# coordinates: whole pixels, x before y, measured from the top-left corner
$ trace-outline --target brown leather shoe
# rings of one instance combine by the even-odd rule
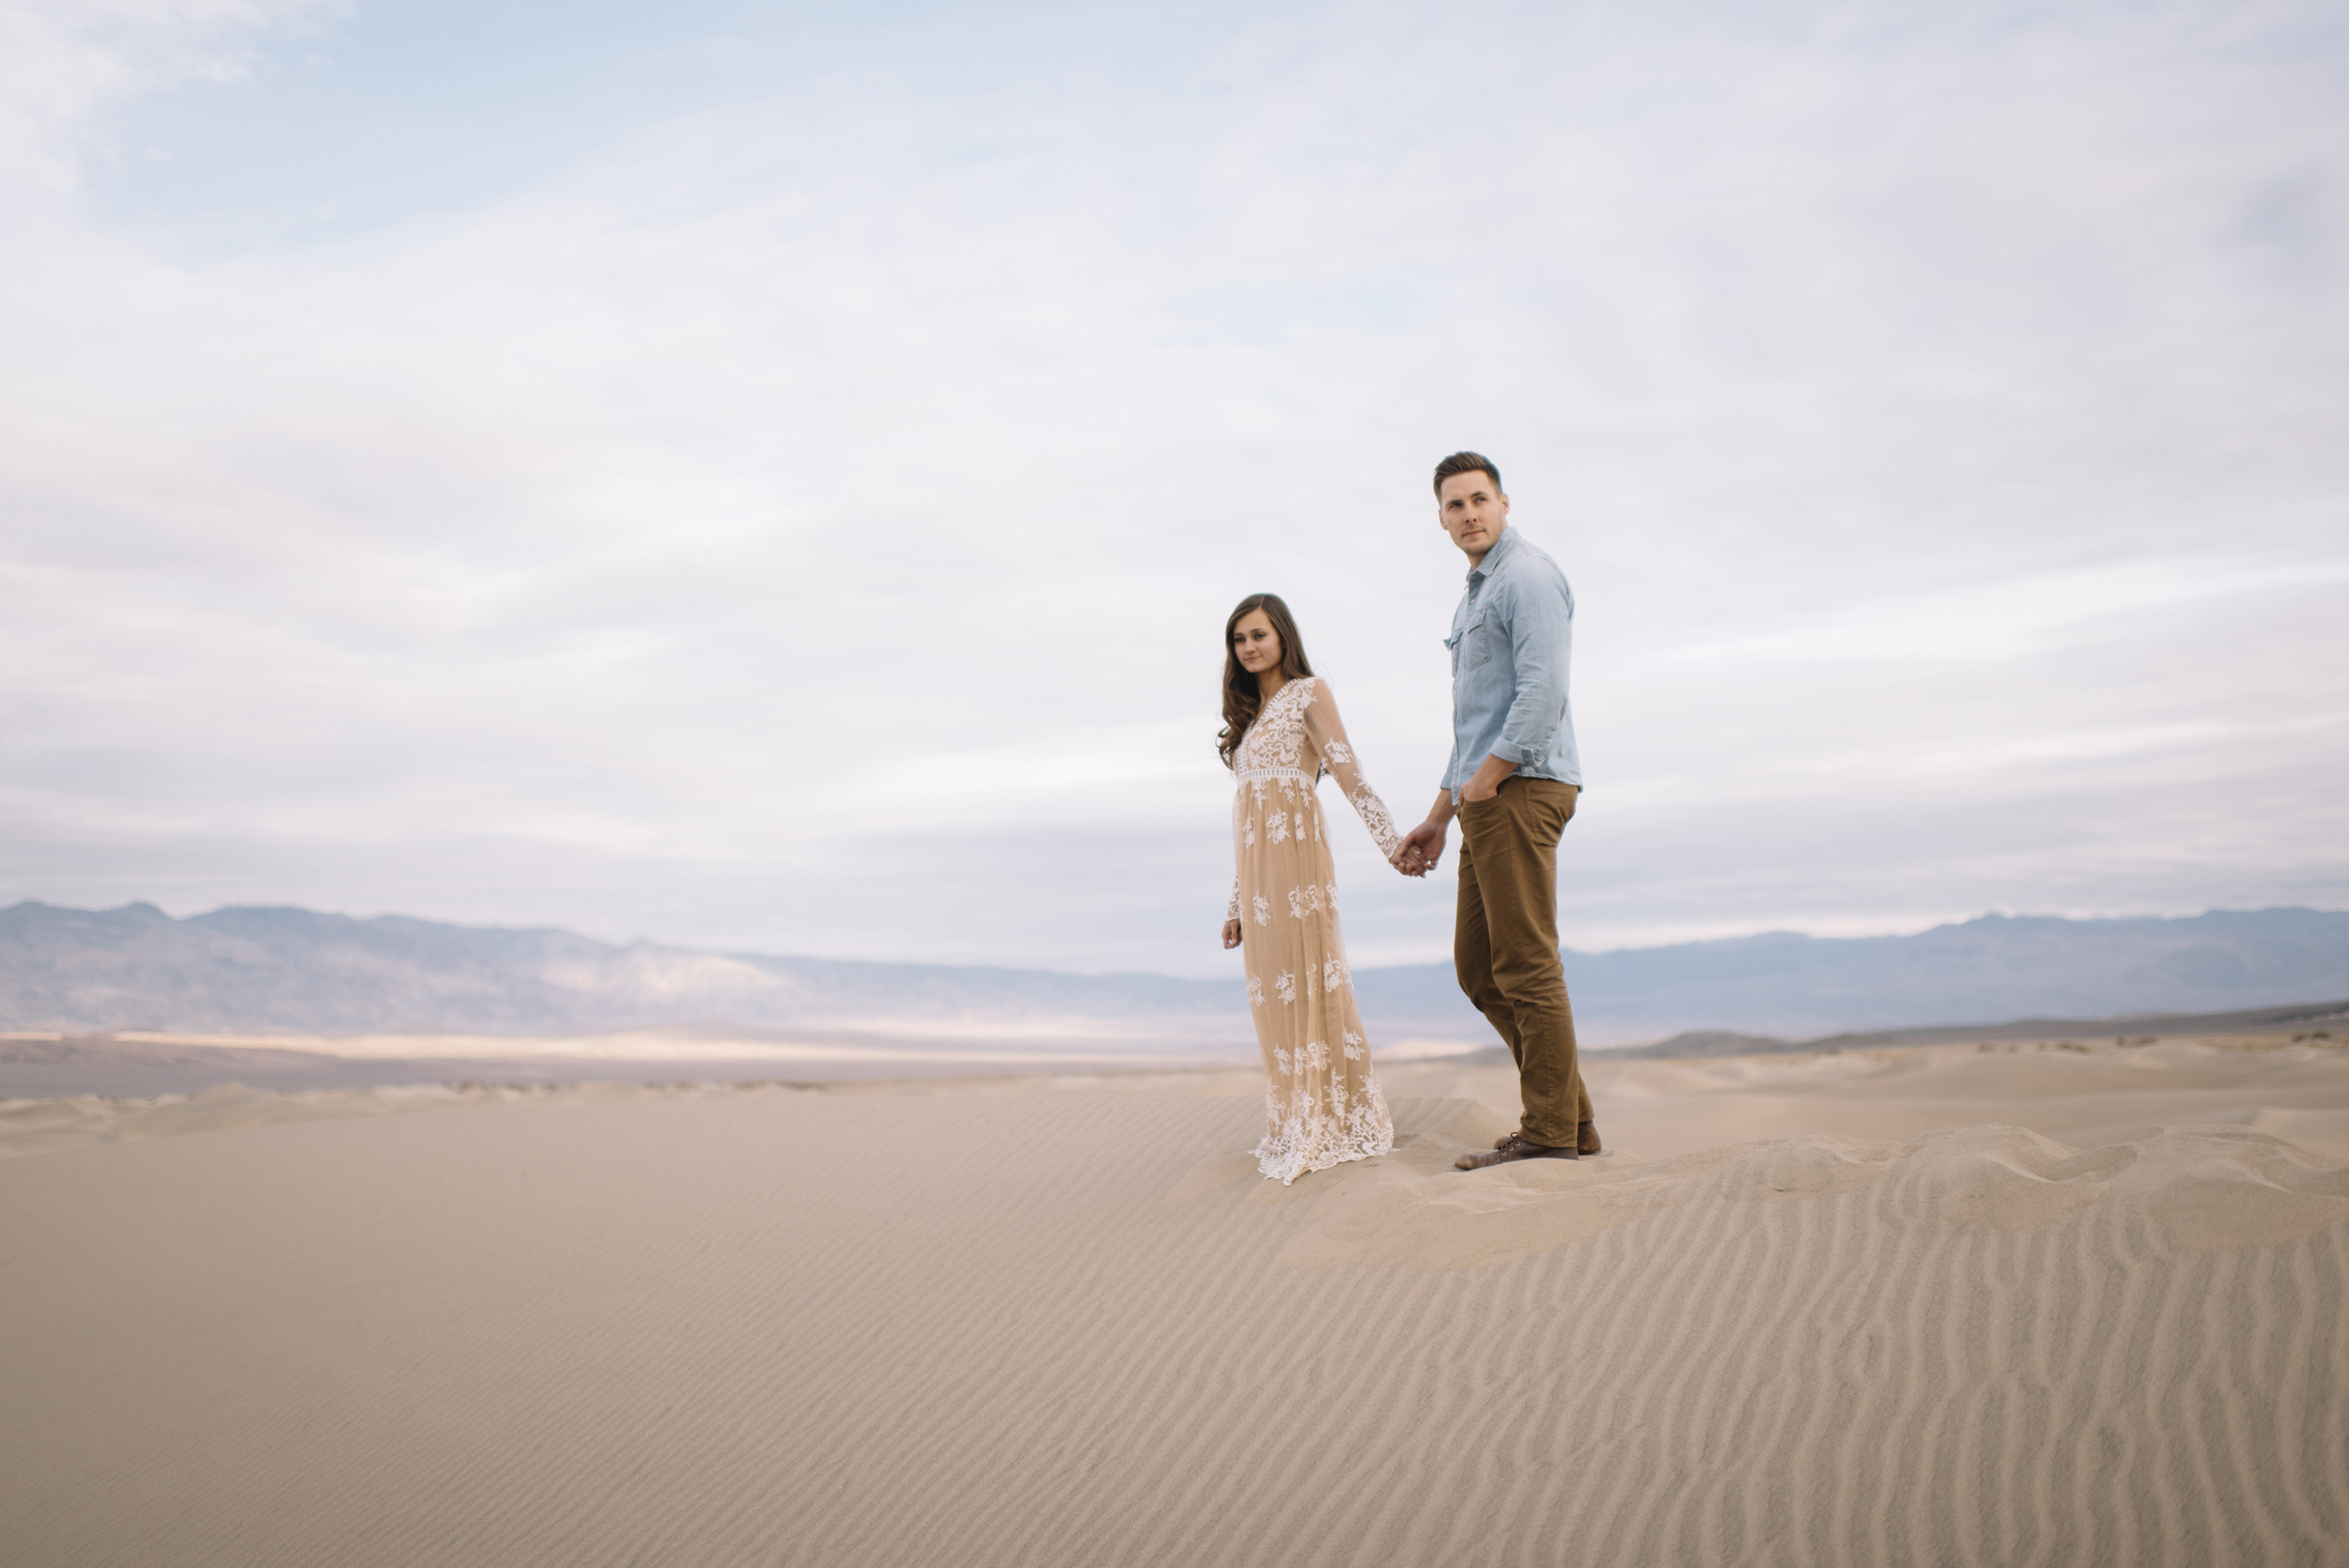
[[[1579,1156],[1575,1148],[1561,1148],[1533,1143],[1513,1134],[1491,1151],[1462,1155],[1455,1159],[1455,1168],[1464,1171],[1484,1169],[1518,1160],[1532,1158],[1576,1159]]]
[[[1582,1157],[1595,1156],[1604,1152],[1594,1122],[1582,1122],[1578,1126],[1577,1153]],[[1494,1149],[1501,1149],[1521,1135],[1513,1131],[1495,1141]]]

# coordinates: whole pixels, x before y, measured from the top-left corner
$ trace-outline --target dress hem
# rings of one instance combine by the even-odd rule
[[[1295,1169],[1283,1172],[1282,1162],[1268,1158],[1260,1148],[1251,1152],[1257,1157],[1259,1172],[1268,1179],[1279,1180],[1285,1188],[1300,1176],[1342,1164],[1376,1157],[1392,1152],[1391,1140],[1382,1147],[1334,1152],[1309,1162],[1299,1161]]]

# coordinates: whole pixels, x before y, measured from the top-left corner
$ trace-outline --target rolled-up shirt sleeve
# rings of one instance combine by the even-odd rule
[[[1532,572],[1510,585],[1510,602],[1506,606],[1515,691],[1491,755],[1518,766],[1548,755],[1567,710],[1573,612],[1572,593],[1563,579]]]

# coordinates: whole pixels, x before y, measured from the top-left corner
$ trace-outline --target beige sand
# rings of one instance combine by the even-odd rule
[[[2174,1043],[2128,1053],[1913,1051],[1839,1059],[1602,1064],[1595,1075],[1615,1155],[1457,1174],[1450,1156],[1500,1131],[1492,1070],[1426,1063],[1390,1070],[1402,1137],[1393,1157],[1273,1187],[1241,1154],[1260,1123],[1244,1078],[1203,1074],[835,1093],[426,1092],[8,1107],[0,1136],[34,1152],[0,1167],[0,1562],[140,1564],[2246,1563],[2349,1561],[2349,1168],[2338,1155],[2349,1067],[2334,1050],[2228,1051]]]
[[[1861,1051],[1840,1055],[1670,1062],[1595,1062],[1590,1076],[1609,1129],[1626,1146],[1657,1157],[1689,1152],[1728,1142],[1820,1133],[1904,1141],[1935,1130],[1993,1123],[2013,1124],[2082,1148],[2144,1138],[2166,1124],[2225,1123],[2255,1127],[2325,1153],[2349,1157],[2349,1049],[2272,1034],[2216,1040],[2179,1039],[2123,1048],[2106,1042],[2015,1042]],[[1502,1110],[1512,1105],[1513,1080],[1507,1068],[1449,1079],[1415,1067],[1422,1093],[1463,1094]]]

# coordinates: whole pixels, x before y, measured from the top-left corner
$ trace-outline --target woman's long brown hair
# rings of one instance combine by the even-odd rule
[[[1311,677],[1313,673],[1294,620],[1285,603],[1275,594],[1253,594],[1243,599],[1227,619],[1224,636],[1225,666],[1222,686],[1222,710],[1224,725],[1218,735],[1218,755],[1227,768],[1233,767],[1235,754],[1248,727],[1257,716],[1263,701],[1256,676],[1239,664],[1234,646],[1234,632],[1239,621],[1252,612],[1263,611],[1283,646],[1281,671],[1289,679]]]

